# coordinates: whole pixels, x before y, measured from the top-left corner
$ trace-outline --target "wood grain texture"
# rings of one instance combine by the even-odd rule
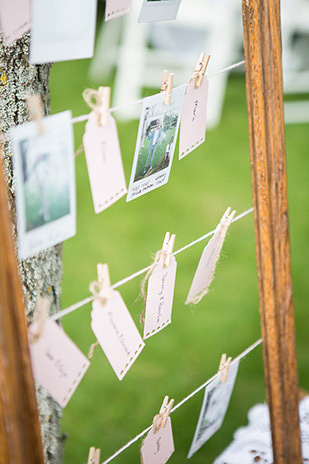
[[[280,0],[243,0],[243,13],[247,100],[251,163],[251,170],[255,226],[261,322],[264,348],[264,364],[267,398],[270,410],[274,458],[276,464],[302,464],[298,408],[298,383],[292,289],[288,213],[283,99],[280,12]]]
[[[0,153],[0,284],[0,431],[0,464],[43,464],[44,462],[34,385],[31,368],[26,329],[22,291],[17,268],[17,263],[12,232],[12,225],[8,207],[8,202],[6,192],[6,184],[4,180],[2,154]]]

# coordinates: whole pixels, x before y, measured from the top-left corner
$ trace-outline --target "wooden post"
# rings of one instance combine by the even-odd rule
[[[34,385],[31,368],[27,337],[22,290],[19,278],[14,243],[12,235],[12,227],[6,192],[6,186],[3,174],[3,157],[0,151],[0,464],[40,464],[44,463]]]
[[[270,410],[274,459],[275,464],[302,464],[298,406],[298,384],[292,290],[288,215],[283,99],[280,15],[280,0],[243,0],[244,42],[246,66],[246,83],[251,162],[251,170],[255,226],[261,322],[264,348],[264,364],[267,398]]]

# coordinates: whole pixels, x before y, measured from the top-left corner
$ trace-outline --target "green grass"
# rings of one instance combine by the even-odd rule
[[[153,416],[157,413],[165,394],[175,398],[176,403],[216,372],[222,352],[235,357],[260,336],[253,216],[249,215],[231,226],[209,294],[194,308],[184,304],[200,255],[206,243],[201,243],[179,255],[172,323],[161,332],[148,340],[145,348],[122,382],[118,381],[101,349],[97,348],[92,364],[69,404],[64,411],[62,430],[68,435],[65,447],[64,464],[85,463],[90,445],[102,448],[102,461],[151,423]],[[232,77],[229,81],[221,126],[208,132],[206,143],[179,162],[177,146],[169,184],[128,203],[123,199],[98,216],[94,214],[84,154],[77,158],[77,235],[64,244],[63,308],[89,295],[88,284],[96,278],[96,263],[109,262],[112,282],[116,281],[151,263],[150,254],[160,249],[166,230],[176,234],[176,249],[213,229],[228,205],[240,212],[252,206],[244,77]],[[286,127],[292,255],[300,383],[303,388],[309,388],[308,318],[307,313],[308,288],[307,284],[308,250],[308,205],[307,182],[309,163],[308,151],[309,133],[306,124]],[[258,348],[241,363],[235,389],[223,427],[191,459],[191,463],[211,463],[232,439],[233,430],[247,422],[246,415],[249,408],[265,398],[261,348]],[[87,78],[88,60],[55,64],[51,72],[51,101],[53,113],[72,108],[74,117],[88,111],[81,95],[83,89],[92,85]],[[169,463],[184,463],[192,440],[203,397],[202,391],[171,416],[176,450]],[[86,354],[94,338],[90,326],[91,305],[65,317],[63,323],[68,334]],[[136,122],[117,123],[127,181],[130,176],[138,126]],[[138,299],[140,278],[121,287],[121,293],[138,327],[143,303]],[[115,463],[131,464],[139,462],[139,443],[132,446],[116,459]],[[84,128],[84,123],[75,125],[76,148],[80,145]]]

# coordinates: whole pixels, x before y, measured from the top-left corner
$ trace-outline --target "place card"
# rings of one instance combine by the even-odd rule
[[[132,2],[132,0],[106,0],[105,13],[105,21],[109,21],[110,20],[131,12]]]
[[[32,324],[29,329],[29,345],[33,375],[35,380],[42,385],[53,398],[58,402],[61,407],[65,407],[85,374],[90,364],[88,360],[79,349],[56,322],[47,320],[44,324],[43,332],[36,342],[30,342],[32,338],[31,334],[36,334],[36,323]]]
[[[98,341],[102,348],[119,380],[122,380],[141,352],[145,345],[123,300],[119,292],[113,290],[111,295],[104,304],[97,297],[93,303],[93,309],[91,315],[92,320],[91,327]]]
[[[209,83],[208,79],[204,75],[201,86],[197,88],[195,86],[195,80],[192,80],[187,89],[184,99],[183,109],[181,117],[180,134],[179,159],[181,159],[193,151],[205,141],[206,125],[206,120],[207,102]]]
[[[127,193],[125,177],[122,161],[116,123],[113,117],[107,112],[107,122],[103,125],[98,125],[98,116],[96,112],[92,110],[85,128],[85,133],[83,137],[83,142],[92,194],[95,212],[97,214],[103,211],[122,197]]]
[[[30,0],[8,0],[4,1],[0,1],[0,23],[2,35],[2,40],[4,45],[8,46],[21,37],[30,30],[31,21],[30,6]]]
[[[142,445],[141,450],[142,464],[162,464],[166,463],[174,452],[175,451],[173,437],[171,422],[171,418],[168,417],[164,428],[160,428],[158,432],[154,433],[153,427],[149,432]]]
[[[167,267],[163,264],[165,260],[163,256],[156,266],[148,281],[147,298],[146,303],[145,316],[144,333],[143,338],[146,339],[150,337],[164,328],[171,323],[171,318],[175,283],[177,264],[175,257],[171,255],[170,263]]]

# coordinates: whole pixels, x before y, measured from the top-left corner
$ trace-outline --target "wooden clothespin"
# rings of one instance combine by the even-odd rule
[[[205,57],[205,53],[203,51],[200,56],[192,77],[190,81],[195,80],[195,88],[199,88],[201,86],[210,58],[210,54]]]
[[[167,70],[164,70],[163,72],[163,76],[161,86],[161,93],[165,92],[166,96],[164,101],[165,105],[169,106],[171,102],[172,90],[173,86],[173,82],[174,74],[172,73],[170,74],[169,75]]]
[[[100,86],[98,89],[99,101],[99,109],[98,107],[99,115],[99,124],[103,126],[107,124],[108,117],[108,113],[110,108],[111,92],[111,88],[109,87],[104,87]]]
[[[101,450],[99,449],[94,448],[96,447],[91,447],[89,451],[89,454],[87,464],[100,464],[100,456]]]
[[[168,267],[170,263],[175,241],[176,235],[174,234],[170,236],[170,234],[171,233],[167,232],[164,239],[162,250],[164,257],[165,257],[164,262],[164,267]]]
[[[159,414],[156,415],[153,420],[153,425],[154,435],[158,432],[160,428],[164,428],[166,424],[167,420],[168,417],[170,413],[174,403],[174,399],[172,399],[169,403],[169,397],[165,395]]]
[[[108,264],[103,264],[99,263],[97,266],[97,270],[98,280],[90,283],[89,288],[90,292],[95,296],[93,297],[100,299],[103,304],[112,296],[112,293],[110,277]]]
[[[36,305],[36,311],[37,313],[35,318],[29,328],[29,339],[32,344],[36,343],[42,335],[44,329],[44,325],[48,315],[50,306],[50,300],[45,297],[38,297]]]
[[[221,359],[218,372],[220,373],[221,371],[222,375],[221,380],[223,383],[226,381],[228,375],[228,371],[232,360],[232,357],[227,358],[226,354],[223,354],[221,358]]]
[[[39,135],[43,135],[44,133],[44,129],[43,122],[44,114],[42,100],[40,95],[38,94],[34,94],[36,95],[29,95],[26,97],[26,101],[28,106],[28,110],[31,120],[37,122],[38,131]]]

